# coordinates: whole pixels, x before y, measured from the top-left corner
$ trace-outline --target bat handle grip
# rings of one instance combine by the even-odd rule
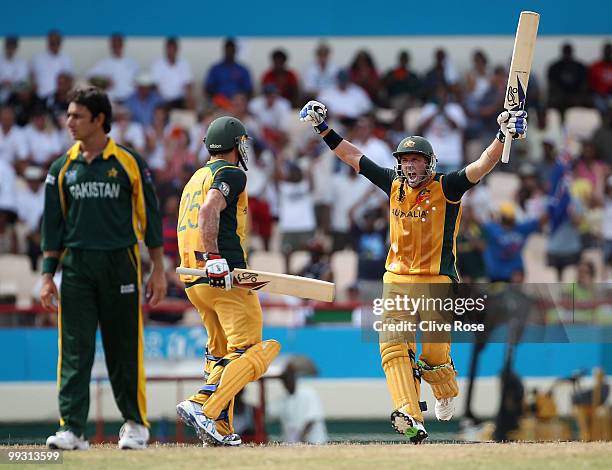
[[[511,146],[512,138],[508,131],[506,131],[505,134],[505,140],[503,148],[502,155],[501,159],[502,163],[507,163],[509,162],[510,150]]]

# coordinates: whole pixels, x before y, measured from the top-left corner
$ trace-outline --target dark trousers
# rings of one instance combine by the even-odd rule
[[[140,304],[140,268],[137,247],[109,251],[68,249],[63,260],[63,272],[60,293],[58,381],[59,389],[60,424],[63,429],[68,429],[79,435],[84,432],[89,408],[89,387],[92,367],[94,359],[96,331],[99,323],[108,372],[115,399],[124,419],[147,425],[142,320]]]

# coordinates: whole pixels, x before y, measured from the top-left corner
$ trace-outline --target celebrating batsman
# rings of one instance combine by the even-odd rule
[[[365,156],[360,149],[337,134],[326,122],[327,109],[321,102],[310,101],[301,110],[300,119],[311,123],[316,131],[339,158],[380,188],[388,195],[390,203],[390,248],[386,262],[384,298],[391,298],[397,295],[397,286],[410,290],[419,285],[448,284],[460,281],[456,268],[456,240],[461,214],[461,199],[464,193],[476,184],[495,167],[501,156],[506,130],[515,140],[526,137],[526,111],[504,111],[496,118],[500,128],[496,137],[476,161],[461,170],[445,174],[435,173],[437,158],[430,143],[421,136],[410,136],[403,139],[393,154],[397,161],[396,169],[382,168]],[[454,399],[458,394],[455,369],[450,356],[450,337],[443,341],[429,342],[424,338],[421,353],[417,362],[414,337],[401,341],[392,341],[381,334],[380,352],[388,386],[395,409],[391,415],[392,426],[398,433],[403,434],[416,444],[427,438],[420,401],[420,378],[429,383],[436,399],[435,413],[438,420],[450,420],[454,411]]]
[[[240,165],[246,170],[247,156],[247,131],[242,121],[225,115],[213,121],[208,128],[205,144],[211,157],[205,166],[196,171],[184,188],[180,205],[177,232],[182,267],[193,268],[206,267],[207,277],[182,275],[188,297],[200,313],[208,335],[205,369],[206,381],[196,394],[177,405],[177,413],[186,424],[195,428],[200,438],[207,444],[218,446],[236,446],[241,444],[240,436],[234,433],[232,423],[234,398],[246,384],[261,377],[280,350],[280,344],[273,340],[262,341],[262,312],[256,292],[244,289],[232,289],[232,269],[246,267],[246,233],[248,197],[246,191],[246,175]]]

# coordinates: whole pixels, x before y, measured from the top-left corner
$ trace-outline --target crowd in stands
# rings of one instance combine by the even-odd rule
[[[90,83],[106,90],[113,101],[114,120],[110,136],[144,156],[154,174],[163,215],[166,255],[175,266],[178,258],[175,230],[181,189],[191,174],[209,158],[202,141],[209,123],[220,114],[231,114],[244,121],[251,136],[248,185],[253,250],[279,251],[288,257],[297,250],[309,250],[313,259],[297,274],[333,279],[328,257],[337,250],[355,250],[358,259],[357,284],[367,298],[374,291],[383,271],[387,248],[388,205],[382,192],[339,162],[311,130],[297,121],[296,109],[311,98],[326,103],[335,128],[379,165],[394,167],[393,149],[404,136],[417,133],[430,140],[439,158],[438,171],[454,171],[477,157],[497,132],[496,116],[503,107],[508,65],[476,48],[470,70],[460,71],[444,49],[436,50],[429,70],[413,70],[409,50],[398,50],[397,64],[388,70],[380,70],[371,51],[359,50],[348,64],[335,62],[332,49],[325,41],[316,46],[312,62],[303,71],[292,70],[289,54],[281,48],[270,51],[270,66],[261,77],[253,77],[247,66],[237,61],[237,44],[232,38],[224,41],[220,59],[201,77],[194,77],[190,63],[181,57],[179,38],[167,37],[159,58],[146,69],[124,54],[125,37],[115,33],[109,39],[109,54],[83,76],[76,76],[73,60],[62,51],[62,36],[57,30],[48,33],[46,49],[27,62],[20,57],[18,37],[4,37],[4,49],[0,55],[0,253],[21,253],[29,255],[34,270],[38,265],[44,178],[48,165],[72,144],[64,126],[69,92],[76,84]],[[500,170],[511,170],[517,187],[508,192],[506,200],[497,199],[500,189],[484,181],[467,197],[457,250],[459,271],[466,280],[523,280],[525,271],[522,253],[533,232],[545,237],[547,262],[563,280],[564,269],[580,262],[585,249],[599,249],[605,266],[612,261],[612,44],[605,43],[600,60],[587,65],[574,56],[572,44],[563,44],[559,58],[551,58],[546,78],[532,74],[528,87],[529,139],[514,146],[511,164]],[[174,278],[174,293],[181,296],[181,284]]]

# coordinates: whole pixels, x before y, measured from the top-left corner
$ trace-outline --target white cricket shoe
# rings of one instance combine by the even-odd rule
[[[186,400],[176,405],[177,413],[181,419],[186,425],[194,427],[198,436],[203,442],[212,446],[220,446],[227,445],[223,442],[225,437],[217,430],[214,420],[204,415],[201,404]]]
[[[434,410],[436,418],[441,421],[447,421],[451,419],[453,415],[454,411],[454,398],[452,397],[450,398],[444,398],[436,401]]]
[[[410,441],[415,444],[419,444],[428,437],[427,433],[422,422],[418,421],[408,414],[398,409],[391,414],[391,424],[395,431],[409,438]]]
[[[119,440],[118,445],[119,449],[142,449],[146,448],[149,437],[150,436],[148,428],[141,424],[135,423],[134,421],[128,420],[122,426],[119,433]]]
[[[89,442],[84,439],[83,435],[77,437],[71,430],[62,430],[64,431],[59,431],[47,438],[46,443],[47,447],[51,449],[74,450],[87,450],[89,447]]]

